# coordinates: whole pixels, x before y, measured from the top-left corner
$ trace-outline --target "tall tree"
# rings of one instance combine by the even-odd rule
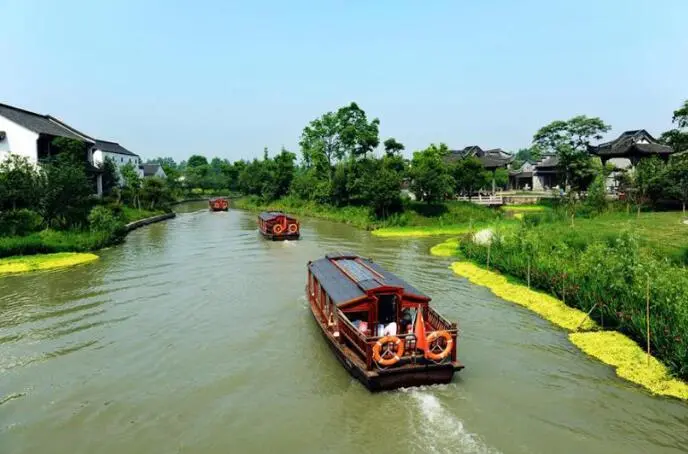
[[[686,215],[686,205],[688,202],[688,156],[682,156],[680,157],[673,157],[667,170],[667,180],[669,187],[668,193],[682,202],[683,215]]]
[[[472,156],[458,161],[453,167],[452,171],[455,184],[456,193],[461,194],[465,194],[470,198],[474,193],[488,184],[488,178],[485,169],[479,159]]]
[[[389,138],[384,141],[384,147],[386,155],[391,157],[398,154],[405,149],[404,144],[397,142],[395,138]]]
[[[676,124],[676,128],[670,130],[665,132],[661,135],[660,140],[667,145],[671,146],[676,152],[680,152],[688,150],[688,100],[686,100],[682,106],[673,112],[672,123]]]
[[[45,181],[41,172],[24,157],[15,154],[11,154],[4,160],[0,161],[0,211],[7,210],[14,210],[24,208],[35,210],[38,208],[40,199],[45,185]]]
[[[364,156],[379,145],[379,119],[374,119],[369,122],[365,113],[357,104],[352,102],[349,106],[342,107],[335,112],[328,112],[305,127],[302,133],[300,143],[305,164],[309,167],[314,166],[318,173],[331,179],[334,174],[334,165],[347,156],[353,159]]]
[[[559,158],[560,167],[566,176],[567,184],[571,184],[576,190],[583,190],[591,181],[591,170],[593,165],[587,149],[593,139],[602,140],[603,134],[611,130],[611,126],[607,125],[598,117],[588,117],[581,114],[566,121],[557,120],[543,127],[534,134],[533,143],[545,151],[557,154]]]
[[[441,201],[453,192],[454,180],[449,172],[449,167],[445,164],[444,159],[449,153],[448,147],[443,143],[438,146],[432,144],[424,150],[415,152],[412,159],[410,172],[411,180],[411,189],[418,199],[429,203]]]

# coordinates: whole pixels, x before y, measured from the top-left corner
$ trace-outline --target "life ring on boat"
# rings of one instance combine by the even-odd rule
[[[296,233],[297,229],[298,228],[296,224],[290,224],[288,228],[288,232],[292,234],[295,233]]]
[[[372,349],[373,353],[373,359],[382,366],[389,366],[397,363],[400,359],[404,352],[404,344],[397,336],[384,336],[376,342]],[[388,350],[384,353],[389,353],[394,356],[385,359],[380,353],[383,346],[391,343],[395,345],[395,350],[393,351]]]
[[[439,353],[435,353],[432,349],[428,348],[426,352],[425,357],[431,360],[436,361],[440,361],[447,357],[450,353],[452,349],[453,345],[453,340],[451,334],[446,331],[435,331],[428,335],[427,340],[427,345],[430,346],[434,343],[440,338],[445,339],[445,346],[443,350]]]
[[[280,234],[282,233],[284,229],[283,229],[282,225],[278,224],[277,224],[273,226],[273,232],[276,234]]]

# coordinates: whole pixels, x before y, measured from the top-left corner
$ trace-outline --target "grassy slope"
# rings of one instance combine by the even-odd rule
[[[536,228],[546,231],[551,235],[560,235],[566,232],[574,232],[581,241],[586,243],[595,240],[602,240],[613,237],[626,228],[638,233],[644,246],[650,249],[658,255],[667,257],[681,262],[685,259],[688,248],[688,225],[682,223],[683,215],[679,212],[647,212],[641,214],[639,219],[635,213],[607,213],[591,219],[575,219],[573,227],[569,221],[541,225]]]

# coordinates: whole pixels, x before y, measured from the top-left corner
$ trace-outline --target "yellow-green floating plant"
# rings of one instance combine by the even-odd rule
[[[424,227],[414,226],[408,227],[392,227],[382,228],[372,231],[372,234],[379,237],[424,237],[440,235],[460,235],[469,231],[469,226],[446,226],[446,227],[430,226]]]
[[[431,247],[430,252],[432,255],[444,257],[449,257],[455,255],[460,241],[456,238],[452,238],[447,240],[444,242]]]
[[[55,254],[35,255],[30,256],[12,257],[0,259],[0,275],[22,273],[34,271],[44,270],[68,267],[86,263],[99,259],[97,255],[89,253],[59,253]]]
[[[585,312],[566,306],[562,301],[547,294],[529,289],[521,285],[510,283],[503,275],[486,270],[470,262],[456,262],[451,265],[452,270],[457,274],[466,278],[473,283],[490,288],[499,297],[530,309],[546,319],[559,326],[568,330],[589,330],[598,327],[595,323],[587,317]]]
[[[688,384],[679,380],[670,377],[667,368],[654,357],[650,357],[648,362],[648,355],[632,340],[620,333],[611,331],[602,331],[598,332],[574,333],[569,334],[569,339],[584,352],[616,368],[617,375],[627,380],[640,385],[655,394],[674,397],[682,399],[688,399]]]
[[[621,333],[610,331],[595,331],[600,328],[581,311],[567,306],[561,301],[549,295],[529,289],[521,285],[511,283],[501,274],[489,271],[469,262],[455,262],[450,266],[455,273],[466,278],[473,283],[490,288],[494,294],[505,300],[510,301],[530,309],[557,325],[571,331],[583,331],[569,333],[569,339],[584,352],[615,368],[618,376],[643,387],[655,394],[674,397],[688,400],[688,384],[670,377],[667,368],[654,357],[650,357],[648,365],[648,355],[633,341]]]

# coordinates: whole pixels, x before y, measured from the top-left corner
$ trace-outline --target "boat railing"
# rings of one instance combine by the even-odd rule
[[[456,330],[457,327],[455,323],[450,322],[437,312],[431,307],[428,307],[428,321],[433,327],[437,327],[448,331],[452,330]]]
[[[337,310],[337,314],[338,328],[340,335],[344,335],[358,352],[366,361],[368,363],[372,357],[371,346],[368,344],[366,336],[355,327],[341,310]]]

